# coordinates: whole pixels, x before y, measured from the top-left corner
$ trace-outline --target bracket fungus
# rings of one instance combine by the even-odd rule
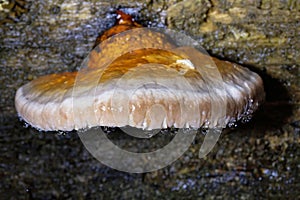
[[[49,131],[56,130],[68,131],[97,126],[113,126],[117,127],[130,126],[147,130],[171,127],[179,128],[222,127],[234,122],[248,118],[258,107],[263,102],[265,97],[262,80],[257,74],[242,66],[212,57],[192,47],[185,45],[178,45],[171,36],[165,33],[144,28],[125,13],[117,11],[117,24],[98,37],[93,49],[83,63],[83,68],[78,72],[67,72],[60,74],[47,75],[36,79],[19,88],[15,97],[15,105],[19,116],[32,126],[41,130]]]

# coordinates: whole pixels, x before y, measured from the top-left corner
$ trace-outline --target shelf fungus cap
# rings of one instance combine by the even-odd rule
[[[41,77],[30,82],[18,89],[15,98],[15,105],[19,116],[34,127],[45,131],[58,130],[68,131],[97,126],[108,126],[117,127],[130,126],[150,130],[171,127],[179,128],[222,127],[240,120],[247,120],[264,100],[264,92],[262,79],[255,73],[239,65],[211,57],[202,50],[197,49],[191,45],[194,41],[190,38],[183,41],[183,35],[169,31],[159,31],[141,27],[136,22],[128,23],[118,19],[117,25],[111,29],[102,38],[96,40],[97,44],[83,63],[80,71],[48,75]],[[125,20],[132,20],[126,16]]]

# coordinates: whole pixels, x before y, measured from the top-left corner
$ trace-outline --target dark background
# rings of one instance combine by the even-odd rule
[[[216,0],[122,1],[97,1],[93,0],[82,2],[71,0],[33,1],[0,1],[0,112],[0,199],[12,199],[95,198],[181,198],[191,198],[202,197],[210,199],[223,198],[255,199],[260,198],[281,198],[296,199],[300,194],[300,179],[299,175],[300,161],[300,113],[299,109],[300,95],[299,86],[300,40],[300,1],[273,1],[269,0],[255,1],[230,0],[226,1]],[[97,35],[113,25],[115,21],[115,9],[120,9],[134,16],[137,21],[148,27],[166,27],[183,31],[198,40],[208,52],[215,56],[242,64],[259,73],[263,78],[267,95],[265,103],[255,115],[250,123],[240,125],[235,129],[225,130],[213,151],[204,159],[198,159],[197,154],[203,138],[200,131],[195,142],[181,158],[168,167],[154,172],[142,174],[131,174],[114,170],[102,165],[89,154],[82,144],[76,133],[39,132],[20,121],[14,107],[14,96],[18,87],[41,75],[76,70],[91,48]],[[125,137],[117,130],[111,138],[120,144],[138,147],[142,141]],[[164,144],[164,136],[152,138],[155,144]]]

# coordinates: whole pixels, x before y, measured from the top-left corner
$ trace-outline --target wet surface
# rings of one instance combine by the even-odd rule
[[[266,102],[256,114],[249,124],[240,124],[237,128],[224,131],[213,151],[204,159],[198,159],[198,152],[204,136],[200,132],[188,151],[178,160],[171,165],[155,172],[140,174],[131,174],[114,170],[101,164],[87,152],[76,133],[39,132],[31,127],[24,127],[24,123],[19,121],[14,106],[14,96],[17,88],[38,76],[55,72],[72,71],[77,68],[92,46],[96,36],[114,23],[113,9],[121,7],[141,20],[143,24],[156,27],[165,26],[167,4],[163,0],[162,4],[150,2],[143,3],[129,1],[125,3],[99,1],[91,1],[83,3],[69,1],[52,1],[28,2],[22,6],[25,10],[14,16],[0,10],[0,84],[1,97],[0,104],[0,175],[1,179],[0,188],[1,198],[23,199],[84,198],[177,198],[181,197],[190,198],[202,197],[210,199],[217,198],[284,198],[295,199],[300,196],[300,157],[299,66],[296,58],[290,58],[288,63],[277,59],[275,65],[267,65],[263,68],[251,62],[248,67],[260,74],[264,80],[267,97]],[[140,145],[138,140],[129,140],[117,131],[110,136],[115,143],[131,148],[141,146],[146,149],[151,147]],[[229,55],[217,54],[219,46],[216,46],[216,56],[237,61],[241,61]],[[154,137],[155,143],[164,145],[166,141],[159,137]],[[254,47],[253,56],[259,57],[260,51],[256,52]],[[297,44],[289,51],[298,52]],[[292,35],[292,40],[298,35]],[[209,44],[210,38],[206,38]]]

